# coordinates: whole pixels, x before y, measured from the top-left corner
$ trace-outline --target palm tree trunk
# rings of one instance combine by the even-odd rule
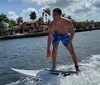
[[[47,14],[45,12],[45,21],[46,19],[45,23],[47,23]]]

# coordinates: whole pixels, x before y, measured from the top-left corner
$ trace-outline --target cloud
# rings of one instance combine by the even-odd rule
[[[63,9],[64,8],[66,8],[79,1],[77,0],[66,0],[60,1],[62,0],[56,0],[55,2],[57,3],[49,3],[48,5],[52,7],[52,8],[59,7]]]
[[[32,4],[43,5],[49,4],[52,3],[56,3],[56,0],[23,0],[24,3]]]
[[[100,8],[100,0],[67,0],[59,1],[61,0],[56,0],[56,3],[52,3],[48,4],[52,9],[56,7],[58,7],[62,9],[63,13],[67,15],[68,16],[69,15],[73,17],[71,18],[74,18],[76,20],[83,20],[87,18],[88,20],[88,16],[92,16],[91,17],[95,16],[95,14],[98,9],[96,8]]]
[[[26,8],[28,9],[23,9],[21,13],[20,14],[21,17],[23,17],[23,20],[26,21],[30,21],[30,16],[29,16],[31,12],[35,11],[38,19],[41,15],[43,11],[42,12],[43,9],[42,8],[38,10],[37,10],[34,8]],[[8,14],[8,18],[11,19],[16,20],[19,16],[13,11],[9,11]]]
[[[22,16],[24,21],[29,21],[30,20],[30,16],[29,16],[31,12],[35,11],[37,16],[37,20],[39,17],[42,17],[43,9],[48,8],[48,6],[43,6],[45,7],[41,7],[40,9],[31,8],[23,9],[21,13],[21,17]],[[53,17],[51,15],[50,17],[48,16],[49,19]]]
[[[75,16],[76,15],[81,15],[79,14],[87,16],[92,14],[96,12],[94,11],[98,9],[95,8],[98,7],[99,9],[100,5],[99,6],[100,2],[99,0],[62,0],[64,1],[58,0],[22,0],[26,3],[30,3],[45,6],[43,7],[47,6],[50,7],[51,10],[56,7],[58,7],[62,9],[63,9],[63,13],[67,15]]]
[[[26,4],[31,4],[37,6],[35,5],[40,6],[41,6],[41,8],[36,10],[35,8],[31,8],[23,9],[22,13],[21,14],[24,18],[25,16],[24,20],[29,20],[29,18],[30,20],[29,15],[31,11],[36,11],[38,17],[40,17],[43,11],[43,7],[44,9],[48,7],[51,9],[51,10],[55,8],[56,7],[58,7],[62,9],[63,13],[67,15],[67,16],[69,15],[73,18],[77,20],[81,20],[85,18],[85,19],[89,17],[87,16],[93,16],[91,17],[96,16],[96,14],[95,16],[97,10],[100,10],[99,7],[100,9],[100,0],[62,0],[64,1],[58,0],[21,0]],[[10,0],[8,1],[12,1],[14,0]]]
[[[26,8],[28,9],[23,9],[22,13],[20,14],[24,17],[24,21],[29,21],[30,20],[30,16],[29,16],[31,12],[35,11],[38,19],[39,14],[37,10],[33,8]]]
[[[100,7],[100,0],[91,0],[92,5],[93,5],[99,9]]]
[[[15,19],[19,17],[18,16],[15,12],[11,11],[9,11],[8,14],[8,18],[10,19],[17,20]]]

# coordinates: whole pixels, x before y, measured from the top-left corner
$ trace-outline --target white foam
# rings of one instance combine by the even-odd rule
[[[80,62],[79,64],[81,72],[77,75],[73,75],[64,77],[62,75],[56,76],[54,78],[54,76],[50,78],[50,76],[46,76],[48,77],[45,77],[50,79],[46,79],[46,81],[42,79],[42,76],[41,78],[37,77],[37,79],[25,79],[27,80],[23,83],[26,83],[23,85],[100,85],[100,56],[99,54],[97,55],[92,55],[92,57],[88,60]],[[58,66],[57,69],[62,70],[62,69],[65,70],[72,70],[76,69],[74,67],[74,65],[60,65],[62,66]],[[19,84],[10,84],[13,85],[21,85]],[[10,85],[9,83],[8,85]],[[30,80],[32,81],[29,81]],[[21,81],[20,82],[21,84]]]

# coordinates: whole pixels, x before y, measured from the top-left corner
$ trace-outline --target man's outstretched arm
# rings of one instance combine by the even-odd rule
[[[71,43],[74,37],[75,32],[74,29],[72,22],[69,22],[68,25],[69,30],[71,34],[70,38],[69,43]]]
[[[48,34],[47,47],[47,56],[45,57],[49,58],[51,53],[50,50],[51,43],[52,39],[53,31],[53,23],[52,21],[48,29]]]

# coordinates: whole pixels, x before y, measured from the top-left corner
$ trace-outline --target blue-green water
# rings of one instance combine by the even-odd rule
[[[20,84],[22,83],[16,84],[12,84],[12,82],[15,82],[19,80],[23,76],[17,73],[12,71],[10,68],[15,67],[13,68],[28,69],[41,69],[50,67],[51,69],[51,57],[50,59],[46,59],[46,52],[47,40],[47,36],[43,36],[41,37],[26,38],[20,39],[8,40],[0,41],[0,85],[6,85],[4,84],[13,85],[28,85],[26,84]],[[76,33],[73,42],[74,48],[78,58],[79,62],[80,65],[85,63],[83,61],[91,60],[89,59],[95,57],[91,55],[95,55],[95,56],[100,54],[100,32],[98,29],[97,31],[93,31],[83,32]],[[64,66],[69,65],[73,65],[73,62],[71,56],[64,46],[60,42],[59,46],[57,58],[57,66],[62,65]],[[96,83],[92,85],[99,85],[100,81],[99,79],[97,83],[97,81],[94,82]],[[64,84],[59,84],[62,85],[66,85]],[[89,82],[89,84],[87,83],[89,85],[91,84]],[[51,48],[52,50],[52,45]],[[100,57],[99,55],[98,57]],[[71,83],[70,85],[72,85]],[[81,85],[83,85],[82,83]]]

